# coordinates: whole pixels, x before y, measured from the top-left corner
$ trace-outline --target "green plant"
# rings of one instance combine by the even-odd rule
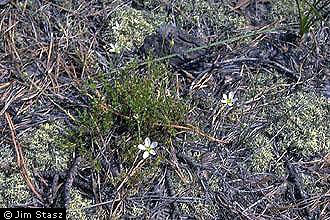
[[[302,37],[305,33],[309,32],[310,29],[317,21],[322,19],[322,14],[319,12],[325,8],[326,4],[320,4],[323,2],[320,0],[313,0],[313,3],[311,3],[307,0],[296,0],[296,5],[298,10],[299,16],[299,21],[300,29],[299,33]]]
[[[175,97],[172,89],[171,82],[166,65],[162,64],[149,63],[146,68],[144,75],[135,70],[137,64],[133,62],[122,70],[116,72],[110,76],[105,74],[100,75],[96,78],[92,79],[87,82],[86,94],[89,98],[90,107],[79,112],[79,117],[74,130],[69,132],[70,137],[65,145],[78,150],[86,157],[92,159],[92,147],[104,147],[104,141],[110,133],[115,133],[118,137],[116,140],[110,143],[112,150],[116,150],[123,161],[129,164],[133,162],[138,150],[137,145],[143,141],[145,137],[150,137],[160,142],[165,142],[167,137],[173,135],[174,130],[168,125],[182,123],[185,117],[186,107],[182,101]]]

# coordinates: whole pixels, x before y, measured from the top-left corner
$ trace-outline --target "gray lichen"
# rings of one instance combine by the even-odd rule
[[[61,132],[65,127],[64,123],[60,122],[56,122],[52,123],[46,123],[42,125],[37,129],[24,134],[18,139],[23,140],[21,144],[28,171],[32,180],[33,178],[31,174],[32,169],[38,172],[49,170],[62,171],[66,171],[70,161],[70,152],[63,150],[58,146],[61,136]],[[0,152],[0,168],[4,171],[0,173],[0,207],[5,208],[10,207],[14,207],[20,204],[28,204],[33,196],[22,177],[17,167],[15,151],[13,146],[5,145]],[[83,209],[86,206],[91,205],[92,201],[81,196],[74,188],[71,192],[71,201],[68,213],[69,219],[89,219]]]
[[[143,42],[145,37],[154,32],[156,28],[160,25],[163,19],[162,18],[154,19],[156,18],[150,19],[147,14],[135,9],[131,8],[122,8],[118,10],[110,21],[111,27],[110,25],[111,31],[109,34],[110,42],[114,42],[111,45],[111,52],[119,53],[124,50],[130,50],[136,47],[141,46]]]
[[[70,161],[70,153],[61,149],[58,145],[60,138],[60,133],[64,127],[64,124],[60,122],[56,122],[52,124],[46,123],[40,126],[40,128],[36,130],[32,133],[28,133],[24,134],[21,138],[23,140],[22,144],[24,147],[24,152],[27,159],[30,163],[34,162],[35,167],[33,168],[37,171],[43,171],[51,168],[58,171],[65,171]]]
[[[266,170],[271,162],[275,162],[278,158],[273,154],[274,150],[274,140],[277,139],[276,144],[278,146],[282,153],[293,154],[301,158],[307,158],[312,156],[321,155],[330,151],[330,132],[328,124],[330,123],[329,114],[329,104],[325,98],[317,94],[305,92],[299,92],[292,95],[281,103],[276,109],[269,109],[264,112],[269,112],[263,117],[267,117],[272,121],[266,130],[268,136],[261,133],[250,140],[249,144],[253,150],[252,163],[253,169],[261,172]],[[278,111],[278,109],[282,109],[284,111]]]

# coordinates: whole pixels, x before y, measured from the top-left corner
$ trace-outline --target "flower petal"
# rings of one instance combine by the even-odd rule
[[[226,99],[222,99],[221,102],[221,103],[226,104],[227,102],[227,100]]]
[[[146,149],[145,145],[141,144],[139,144],[138,147],[140,150],[146,150]]]
[[[156,142],[151,142],[153,143],[149,146],[152,148],[156,148],[158,145],[158,143]]]
[[[227,98],[227,94],[223,94],[223,100],[227,100],[228,96]]]
[[[147,151],[146,150],[143,154],[143,158],[145,159],[149,156],[149,152]]]
[[[232,99],[233,99],[233,98],[235,94],[234,92],[229,92],[229,98]]]
[[[152,149],[152,151],[151,149],[149,153],[153,155],[157,155],[156,154],[155,150]]]
[[[145,145],[146,147],[150,146],[150,142],[151,142],[148,136],[145,140]]]

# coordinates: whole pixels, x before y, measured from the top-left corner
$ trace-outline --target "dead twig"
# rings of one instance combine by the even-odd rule
[[[26,163],[25,163],[22,149],[20,145],[16,140],[16,134],[13,122],[9,113],[7,112],[5,112],[5,117],[9,126],[13,143],[15,148],[16,154],[17,164],[19,168],[21,174],[24,180],[27,184],[30,189],[37,198],[41,201],[43,201],[41,194],[37,191],[33,183],[29,177],[27,170]]]
[[[229,144],[230,142],[223,139],[219,139],[214,137],[210,135],[198,128],[190,124],[188,124],[185,126],[180,125],[176,125],[172,124],[173,125],[164,125],[162,126],[167,126],[173,128],[180,129],[188,131],[193,132],[201,136],[205,137],[210,140],[221,144]]]
[[[68,173],[66,182],[64,186],[64,207],[67,209],[69,207],[70,199],[70,190],[71,190],[74,179],[78,172],[78,166],[81,159],[80,157],[77,157],[74,161]]]

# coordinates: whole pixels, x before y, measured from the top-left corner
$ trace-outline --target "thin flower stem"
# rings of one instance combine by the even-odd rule
[[[173,128],[180,129],[193,132],[199,135],[207,138],[212,141],[217,142],[221,144],[227,144],[231,142],[223,139],[219,139],[212,136],[203,131],[197,127],[194,126],[190,124],[188,124],[185,126],[172,124],[170,125],[164,125],[158,124],[158,126],[169,127]]]

